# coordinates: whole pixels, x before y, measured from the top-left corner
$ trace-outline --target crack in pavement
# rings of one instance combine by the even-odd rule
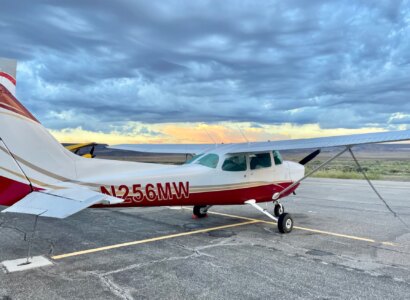
[[[98,272],[92,271],[88,271],[87,273],[97,277],[109,290],[111,292],[115,295],[121,299],[127,300],[131,300],[134,299],[130,291],[126,288],[124,288],[115,283],[114,281],[109,278],[107,278],[105,274],[99,274]]]
[[[115,295],[121,299],[130,300],[134,299],[131,293],[133,291],[137,292],[137,290],[132,289],[132,290],[122,287],[115,283],[113,278],[108,278],[111,276],[123,272],[128,271],[155,264],[172,261],[184,260],[208,255],[203,254],[198,251],[196,251],[190,255],[182,256],[173,256],[166,258],[156,260],[152,260],[147,262],[142,263],[134,264],[121,268],[102,273],[95,271],[82,271],[83,274],[88,275],[92,275],[96,277]]]
[[[134,299],[131,292],[134,291],[120,286],[114,282],[114,280],[111,276],[119,273],[128,271],[144,267],[155,264],[172,261],[185,260],[193,258],[205,257],[214,258],[216,257],[200,250],[209,249],[219,247],[232,246],[236,246],[241,243],[233,243],[228,240],[224,239],[215,244],[202,246],[193,248],[182,245],[175,244],[179,247],[192,252],[191,254],[183,256],[173,256],[169,257],[136,264],[129,265],[122,268],[117,269],[101,273],[97,271],[82,271],[81,273],[87,275],[91,275],[97,277],[103,285],[107,287],[112,293],[121,299],[128,300]],[[212,262],[205,262],[213,267],[217,268],[221,268],[223,267]]]

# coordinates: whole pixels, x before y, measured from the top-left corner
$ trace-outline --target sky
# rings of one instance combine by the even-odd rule
[[[410,1],[321,1],[317,0],[295,1],[224,0],[204,1],[162,1],[88,0],[32,1],[2,1],[0,12],[0,56],[18,59],[17,94],[21,102],[62,142],[143,143],[180,143],[241,142],[245,140],[267,140],[311,137],[391,130],[410,129]]]

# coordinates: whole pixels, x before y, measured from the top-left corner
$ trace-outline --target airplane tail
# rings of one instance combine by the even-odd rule
[[[16,77],[17,61],[12,59],[0,58],[0,84],[1,84],[14,96],[15,96],[16,86]]]
[[[47,130],[17,99],[15,95],[16,81],[16,61],[0,58],[0,205],[12,205],[32,191],[41,189],[54,188],[54,184],[64,181],[70,181],[76,177],[75,161],[77,157],[61,145]]]

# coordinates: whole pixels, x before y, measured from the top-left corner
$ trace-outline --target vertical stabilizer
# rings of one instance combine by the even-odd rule
[[[53,189],[58,184],[72,180],[76,178],[75,161],[79,158],[64,148],[30,112],[23,104],[18,101],[14,94],[15,88],[16,62],[8,59],[0,59],[0,205],[11,205],[24,197],[34,189]]]
[[[15,96],[16,86],[16,77],[17,61],[12,59],[2,58],[0,56],[0,84],[7,88],[10,93],[14,96]]]

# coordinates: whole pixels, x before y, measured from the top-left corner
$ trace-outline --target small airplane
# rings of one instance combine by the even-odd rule
[[[95,159],[89,159],[76,155],[63,147],[17,99],[15,95],[16,77],[16,61],[1,59],[0,66],[0,205],[10,206],[1,212],[30,214],[39,217],[65,218],[88,207],[113,207],[174,206],[193,206],[193,214],[199,218],[204,217],[211,206],[247,204],[275,220],[281,233],[288,233],[292,231],[294,221],[291,215],[285,212],[280,200],[294,192],[303,180],[344,153],[349,152],[358,166],[362,170],[352,150],[357,145],[410,140],[410,130],[307,139],[226,144],[120,145],[114,145],[109,148],[144,152],[197,154],[183,165],[170,165]],[[304,165],[316,157],[322,148],[342,146],[341,151],[306,175]],[[317,149],[299,162],[283,161],[279,151],[293,149]],[[262,202],[271,202],[275,203],[273,215],[258,205]]]
[[[97,143],[92,142],[90,143],[86,143],[74,144],[65,146],[66,149],[74,153],[82,156],[86,158],[94,158],[95,156],[94,151],[95,153],[95,148],[97,145]],[[85,148],[90,148],[90,150],[88,152],[84,154],[80,153],[82,149],[87,149]]]

